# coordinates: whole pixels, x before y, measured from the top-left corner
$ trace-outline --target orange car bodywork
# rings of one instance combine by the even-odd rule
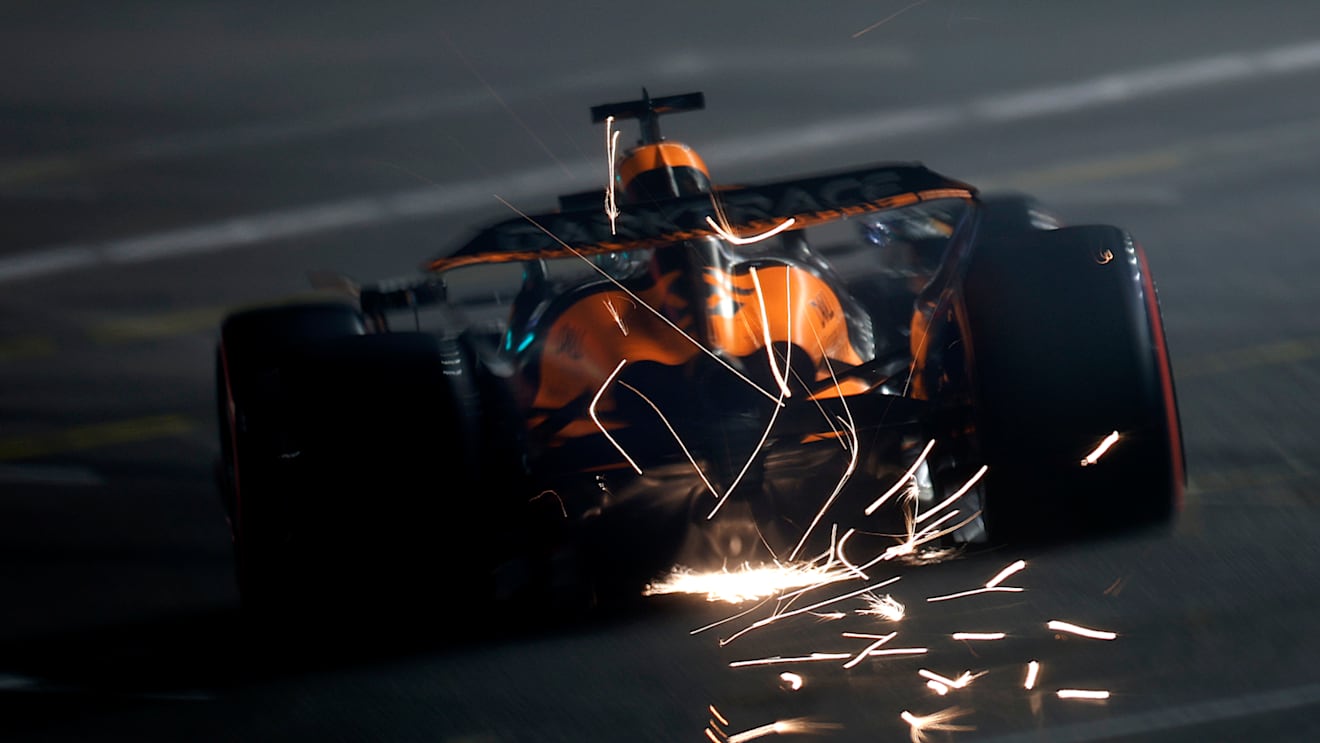
[[[549,323],[540,345],[529,352],[541,354],[530,425],[537,426],[549,413],[585,396],[602,392],[596,410],[607,421],[618,386],[604,384],[621,365],[652,362],[675,368],[708,351],[734,363],[770,363],[766,348],[768,341],[782,351],[783,344],[791,344],[791,354],[806,353],[816,374],[807,384],[830,381],[832,368],[847,368],[865,361],[851,341],[846,316],[839,299],[826,282],[803,267],[777,262],[754,266],[705,269],[706,308],[694,313],[680,292],[671,290],[679,272],[666,273],[648,288],[634,293],[607,283],[575,301]],[[564,427],[559,434],[570,437],[598,433],[600,428],[586,415]],[[817,397],[865,392],[865,385],[844,379],[836,385],[827,384]],[[785,368],[783,357],[775,356],[780,369]]]

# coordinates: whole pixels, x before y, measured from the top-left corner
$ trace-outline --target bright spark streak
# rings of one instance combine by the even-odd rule
[[[784,372],[780,369],[773,350],[768,317],[760,282],[756,268],[752,266],[749,271],[758,300],[765,349],[770,362],[771,370],[780,389],[782,397],[787,398],[792,396]],[[786,306],[791,307],[790,303],[786,301]],[[791,350],[791,337],[788,342]],[[791,317],[789,325],[791,326]]]
[[[927,2],[929,0],[918,0],[863,29],[853,34],[852,38],[857,38],[892,20],[904,13]]]
[[[869,606],[865,609],[857,610],[858,614],[877,616],[890,621],[901,621],[905,615],[905,606],[888,594],[882,597],[870,593],[862,596]]]
[[[1025,589],[1017,587],[996,587],[992,588],[980,588],[947,595],[927,598],[927,602],[938,602],[971,596],[985,593],[998,592],[1021,592]]]
[[[606,120],[606,149],[608,168],[608,176],[606,189],[604,210],[610,221],[612,235],[616,233],[616,220],[620,212],[616,204],[615,179],[615,170],[617,143],[620,131],[612,131],[614,116],[608,116]]]
[[[604,304],[608,312],[616,323],[625,337],[630,333],[619,311],[614,305],[612,300],[606,299]]]
[[[728,667],[733,668],[785,664],[819,662],[841,660],[852,657],[850,653],[813,653],[803,656],[792,656],[788,657],[780,656],[731,662]]]
[[[826,364],[843,408],[847,420],[840,420],[840,425],[847,430],[839,431],[840,438],[847,440],[848,444],[845,448],[849,453],[849,461],[834,488],[803,533],[798,543],[788,557],[793,560],[805,546],[809,537],[836,499],[855,471],[859,461],[860,449],[856,434],[856,425],[846,395],[844,395],[832,366],[828,361],[828,355],[818,334],[814,337],[823,356],[826,360]]]
[[[777,420],[778,415],[783,406],[783,397],[781,396],[772,412],[763,434],[750,454],[738,474],[722,496],[718,499],[715,506],[706,518],[712,520],[740,483],[749,470],[757,455],[763,448]]]
[[[851,660],[844,664],[844,668],[850,669],[858,664],[872,652],[895,637],[898,633],[894,632],[877,639],[868,646]]]
[[[1115,444],[1119,441],[1120,437],[1119,431],[1115,430],[1108,435],[1094,450],[1081,460],[1081,466],[1085,467],[1096,464],[1101,457]]]
[[[712,731],[713,730],[709,727],[704,731],[707,738],[713,743],[726,743],[725,739],[721,737],[718,737],[716,732]]]
[[[1025,568],[1026,564],[1024,560],[1018,560],[1003,569],[980,588],[947,595],[927,598],[927,602],[936,602],[991,592],[1021,592],[1025,589],[1017,587],[1005,587],[998,585],[1008,577]]]
[[[867,656],[907,655],[918,655],[925,654],[929,652],[928,648],[914,647],[908,648],[877,649],[869,652]]]
[[[659,408],[644,394],[633,386],[625,382],[619,382],[621,386],[631,391],[643,400],[656,414],[678,444],[696,473],[713,495],[718,496],[718,492],[714,485],[707,478],[704,472],[679,435]]]
[[[845,409],[848,413],[849,418],[846,422],[840,421],[846,425],[848,438],[851,443],[849,448],[850,458],[847,467],[831,493],[804,532],[798,543],[789,556],[790,560],[795,559],[805,546],[809,537],[855,471],[859,460],[860,447],[857,446],[855,425],[852,419],[851,414],[845,403]]]
[[[847,558],[845,551],[845,544],[850,537],[856,533],[857,529],[849,529],[838,541],[835,547],[834,553],[842,564],[859,577],[864,580],[869,580],[869,575]]]
[[[779,677],[789,689],[795,691],[799,690],[803,687],[804,681],[802,676],[798,674],[790,672],[782,672]]]
[[[926,685],[938,694],[942,696],[947,695],[950,690],[949,687],[937,681],[929,680]]]
[[[1047,627],[1052,630],[1067,632],[1094,639],[1109,640],[1117,639],[1117,633],[1111,631],[1091,629],[1067,622],[1056,620],[1048,622]]]
[[[777,401],[775,395],[757,384],[712,350],[703,345],[661,312],[647,303],[639,296],[604,269],[591,261],[579,251],[568,244],[552,232],[506,200],[496,194],[495,198],[511,210],[523,218],[566,250],[575,255],[604,278],[650,312],[703,353],[715,361],[764,396],[782,406],[782,401]]]
[[[1057,693],[1058,698],[1063,699],[1105,700],[1110,698],[1110,692],[1106,690],[1059,689]]]
[[[783,222],[767,231],[748,237],[741,237],[734,235],[728,227],[722,226],[708,215],[705,222],[723,239],[735,245],[743,245],[752,244],[772,237],[790,228],[796,222],[795,218],[788,218]]]
[[[981,640],[988,641],[1005,639],[1006,634],[1002,632],[986,632],[982,633],[974,632],[955,632],[950,636],[955,640],[969,640],[976,641]]]
[[[598,418],[596,410],[598,403],[606,390],[627,362],[622,360],[601,386],[593,398],[588,410],[590,416],[605,437],[627,461],[637,474],[642,474],[642,470],[623,448],[610,434]]]
[[[908,480],[914,477],[917,470],[925,460],[935,444],[935,440],[932,439],[910,467],[887,492],[864,509],[864,514],[869,516],[885,502],[899,491]]]
[[[1026,564],[1024,560],[1019,560],[1006,567],[984,584],[986,588],[995,588],[1007,578],[1025,568]]]
[[[960,498],[968,492],[984,475],[988,471],[988,466],[982,466],[963,486],[943,501],[924,513],[915,518],[915,523],[919,523],[929,518]]]
[[[845,594],[824,600],[803,608],[775,614],[757,621],[726,639],[720,641],[721,646],[728,644],[738,637],[750,631],[799,614],[808,613],[827,605],[863,594],[886,586],[898,581],[901,576],[896,576],[885,581]]]
[[[767,598],[791,589],[821,585],[851,578],[851,571],[810,564],[748,567],[732,572],[725,570],[699,573],[684,569],[675,569],[664,580],[648,585],[645,595],[681,594],[705,595],[707,601],[735,604]]]
[[[727,726],[729,722],[718,710],[713,704],[707,707],[715,721],[722,725]]]
[[[1040,667],[1039,662],[1033,660],[1028,663],[1026,675],[1024,683],[1024,688],[1028,690],[1033,689],[1038,678]]]
[[[918,674],[932,682],[937,683],[950,689],[960,689],[964,688],[977,678],[983,676],[986,672],[973,674],[969,671],[965,671],[956,679],[951,679],[925,669],[919,669]]]
[[[776,721],[774,723],[729,736],[728,743],[741,743],[768,735],[810,733],[839,728],[839,724],[810,722],[805,718]]]
[[[979,511],[950,528],[937,531],[938,527],[945,522],[957,516],[959,512],[955,510],[945,515],[928,525],[918,532],[912,530],[914,524],[909,523],[909,536],[902,542],[888,548],[877,557],[859,567],[863,570],[879,562],[894,559],[898,557],[914,554],[917,547],[946,535],[954,532],[975,520],[980,515]]]
[[[917,716],[905,710],[900,715],[901,719],[908,723],[911,729],[910,736],[912,743],[922,743],[925,739],[925,731],[967,731],[974,730],[974,726],[958,725],[952,724],[952,721],[966,714],[966,711],[955,707],[923,716]]]

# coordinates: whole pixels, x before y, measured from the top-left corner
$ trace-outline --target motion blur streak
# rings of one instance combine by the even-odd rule
[[[897,577],[839,596],[833,597],[800,609],[780,613],[776,613],[769,617],[761,619],[744,629],[720,641],[721,646],[726,645],[746,633],[784,619],[813,611],[818,608],[854,597],[894,583],[901,578]]]
[[[1027,670],[1024,682],[1024,688],[1028,690],[1033,689],[1038,678],[1040,666],[1038,661],[1032,660],[1027,665]]]
[[[600,399],[626,363],[626,360],[621,360],[613,371],[602,384],[594,396],[588,408],[588,412],[591,418],[605,437],[628,463],[637,474],[642,474],[642,470],[617,441],[610,434],[597,415],[597,406]]]
[[[1047,627],[1052,630],[1067,632],[1094,639],[1108,640],[1112,640],[1117,637],[1117,633],[1110,631],[1091,629],[1067,622],[1056,620],[1048,622]]]
[[[1085,467],[1096,464],[1099,460],[1120,438],[1118,431],[1113,431],[1090,453],[1081,460],[1081,466]]]
[[[924,462],[935,445],[935,440],[931,439],[921,453],[909,468],[896,482],[891,489],[878,498],[864,509],[864,515],[871,515],[884,503],[901,489],[904,484],[914,477],[916,472]]]
[[[923,743],[926,739],[925,731],[965,731],[974,730],[974,726],[959,725],[953,724],[952,721],[966,714],[966,710],[957,707],[953,707],[923,716],[917,716],[906,710],[899,715],[910,727],[910,740],[914,743]]]
[[[848,662],[844,664],[843,668],[850,668],[854,667],[858,664],[872,652],[895,637],[898,633],[894,632],[877,639],[870,645]]]
[[[1057,693],[1058,698],[1063,699],[1107,700],[1110,696],[1110,692],[1105,690],[1059,689]]]
[[[615,173],[617,143],[620,132],[612,129],[614,120],[614,116],[607,116],[606,121],[606,154],[608,170],[604,209],[610,220],[611,234],[616,234],[616,220],[620,212],[616,204]]]
[[[1020,592],[1025,589],[1018,587],[1006,587],[998,585],[1007,577],[1025,568],[1025,561],[1020,560],[1011,564],[991,579],[981,588],[946,595],[926,598],[928,602],[936,602],[954,599],[989,592]]]
[[[847,659],[852,655],[848,653],[812,653],[804,656],[776,656],[765,658],[730,662],[729,667],[734,668],[792,663],[805,663]]]

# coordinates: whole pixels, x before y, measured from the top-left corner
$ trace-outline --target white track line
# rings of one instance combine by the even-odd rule
[[[1005,123],[1111,105],[1193,89],[1320,68],[1320,42],[1316,40],[1252,53],[1222,55],[1101,76],[1062,85],[1008,92],[955,105],[883,111],[833,120],[817,125],[743,136],[704,147],[723,163],[734,164],[808,150],[844,147],[891,137],[988,123]],[[513,199],[582,186],[565,182],[564,168],[544,168],[499,177],[338,201],[235,218],[192,227],[103,242],[58,245],[0,258],[0,283],[61,273],[106,264],[121,264],[242,247],[266,241],[402,219],[456,213],[491,204],[494,192]],[[592,163],[569,163],[571,172],[591,172]]]

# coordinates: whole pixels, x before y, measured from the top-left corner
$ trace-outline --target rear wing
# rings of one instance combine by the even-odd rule
[[[939,198],[974,198],[975,187],[939,174],[918,163],[891,163],[812,177],[718,190],[712,193],[626,206],[612,221],[602,207],[515,217],[488,227],[448,255],[429,261],[422,269],[438,273],[469,265],[539,260],[653,248],[701,237],[720,236],[712,222],[736,236],[746,237],[782,227],[790,219],[795,229]]]

